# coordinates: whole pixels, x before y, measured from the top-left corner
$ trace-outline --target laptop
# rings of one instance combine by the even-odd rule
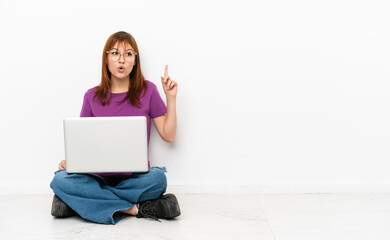
[[[93,173],[116,172],[148,172],[147,126],[146,116],[133,116],[131,117],[91,117],[69,118],[64,118],[63,122],[64,130],[66,169],[67,173]]]

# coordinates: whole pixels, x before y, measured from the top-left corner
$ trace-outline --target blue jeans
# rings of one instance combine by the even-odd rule
[[[54,193],[83,218],[97,223],[108,224],[115,224],[125,217],[125,213],[117,212],[128,209],[132,207],[137,203],[158,198],[165,192],[167,187],[166,167],[152,167],[147,173],[133,173],[130,178],[114,183],[108,181],[99,175],[87,173],[80,174],[74,173],[68,174],[65,169],[58,170],[54,173],[55,175],[50,185]]]

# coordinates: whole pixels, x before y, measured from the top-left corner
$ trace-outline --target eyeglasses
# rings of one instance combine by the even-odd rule
[[[110,51],[107,51],[108,57],[113,61],[119,61],[119,60],[122,54],[124,59],[127,62],[131,62],[135,60],[135,55],[136,57],[137,53],[133,51],[128,51],[124,53],[119,53],[118,51],[114,50]]]

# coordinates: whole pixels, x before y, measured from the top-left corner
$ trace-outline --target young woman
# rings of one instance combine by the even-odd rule
[[[66,169],[66,161],[62,160],[50,185],[55,194],[53,200],[51,214],[56,217],[65,217],[77,214],[83,218],[94,222],[106,224],[115,224],[127,215],[134,215],[138,217],[148,217],[157,220],[161,218],[168,219],[180,216],[180,209],[176,197],[172,194],[164,194],[167,186],[166,167],[150,167],[149,161],[149,173],[107,173],[67,174]],[[135,39],[129,33],[121,31],[111,35],[108,39],[103,50],[102,69],[102,77],[100,85],[90,89],[85,94],[80,117],[127,116],[146,116],[147,120],[148,146],[149,146],[151,118],[160,136],[167,142],[172,142],[176,134],[176,99],[178,84],[169,77],[167,64],[165,68],[165,72],[161,80],[166,97],[167,105],[163,102],[158,92],[156,85],[149,81],[144,79],[141,70],[139,51]]]

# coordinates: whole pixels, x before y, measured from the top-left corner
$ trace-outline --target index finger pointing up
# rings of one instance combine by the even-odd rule
[[[168,65],[165,66],[164,78],[166,79],[168,76]]]

